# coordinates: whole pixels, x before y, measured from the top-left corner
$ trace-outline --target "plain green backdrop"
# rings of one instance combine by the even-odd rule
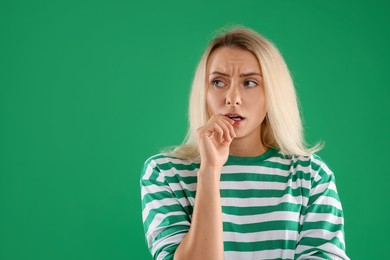
[[[353,259],[384,259],[388,256],[389,212],[389,132],[390,6],[387,1],[286,0],[268,1],[255,0],[225,1],[82,1],[21,1],[1,0],[0,5],[0,260],[151,259],[145,243],[142,224],[139,181],[141,167],[146,159],[164,147],[181,143],[186,132],[188,95],[195,67],[203,51],[216,29],[228,25],[241,24],[257,30],[277,45],[291,70],[300,100],[307,140],[311,143],[324,139],[327,147],[319,153],[335,172],[338,189],[344,207],[347,254]]]

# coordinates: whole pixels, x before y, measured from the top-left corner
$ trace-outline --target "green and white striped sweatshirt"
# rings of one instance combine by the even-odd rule
[[[220,188],[222,207],[224,246],[224,260],[257,259],[349,259],[345,253],[344,229],[343,211],[336,188],[334,174],[317,155],[305,156],[287,156],[272,148],[260,156],[254,157],[241,157],[229,156],[222,170]],[[190,228],[197,186],[197,173],[201,164],[188,160],[179,159],[159,154],[149,158],[145,163],[141,178],[142,215],[147,244],[154,259],[173,259],[174,252]]]

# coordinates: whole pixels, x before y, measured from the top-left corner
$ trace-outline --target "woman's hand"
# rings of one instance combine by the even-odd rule
[[[232,141],[236,136],[235,131],[233,125],[235,121],[223,115],[213,115],[209,120],[204,126],[197,129],[197,133],[198,143],[201,160],[201,167],[210,167],[220,169],[222,169],[222,166],[226,163],[229,153],[229,147]]]
[[[197,138],[201,160],[201,165],[198,174],[196,194],[190,229],[180,244],[175,252],[174,259],[214,259],[219,260],[224,258],[224,253],[222,211],[222,206],[220,194],[220,174],[223,166],[227,160],[229,153],[229,146],[235,136],[235,132],[233,127],[234,121],[227,117],[222,115],[215,115],[203,126],[197,129]]]

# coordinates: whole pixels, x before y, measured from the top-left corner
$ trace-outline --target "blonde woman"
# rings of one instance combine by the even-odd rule
[[[171,151],[153,156],[146,161],[141,178],[143,217],[146,240],[154,259],[170,259],[181,260],[200,259],[204,260],[233,259],[349,259],[345,253],[343,222],[343,213],[333,173],[315,153],[320,145],[308,149],[304,142],[301,123],[294,86],[285,62],[276,47],[266,39],[252,30],[240,26],[221,33],[212,40],[200,61],[194,77],[189,108],[189,130],[184,143]]]

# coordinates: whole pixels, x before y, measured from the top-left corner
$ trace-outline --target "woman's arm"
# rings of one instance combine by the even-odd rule
[[[220,169],[205,168],[199,170],[196,197],[194,204],[194,209],[191,224],[189,231],[177,249],[174,258],[175,260],[186,259],[203,259],[201,260],[212,259],[214,260],[223,259],[223,239],[222,218],[221,203],[219,185],[220,180],[215,177],[220,175]]]
[[[295,259],[299,260],[310,259],[330,259],[347,260],[349,259],[345,252],[344,227],[344,223],[343,212],[339,196],[336,187],[334,174],[318,157],[314,155],[311,165],[312,169],[312,186],[307,207],[305,209],[301,218],[301,227],[295,254]]]
[[[207,124],[199,129],[197,133],[199,148],[201,159],[201,166],[198,175],[198,181],[191,226],[185,237],[175,252],[174,260],[190,260],[195,259],[206,260],[210,259],[217,260],[224,258],[223,237],[222,214],[220,191],[220,176],[222,168],[228,157],[229,153],[229,146],[235,135],[234,129],[232,125],[234,121],[222,115],[216,115],[211,118]]]
[[[170,158],[158,155],[150,158],[145,162],[142,172],[140,182],[141,187],[142,215],[146,241],[149,249],[154,259],[158,260],[165,259],[173,259],[174,252],[189,230],[191,223],[186,207],[189,207],[189,202],[184,198],[180,199],[172,189],[171,184],[175,184],[175,181],[170,182],[166,175],[170,171],[163,172],[161,168],[168,165],[173,166],[170,162]]]

